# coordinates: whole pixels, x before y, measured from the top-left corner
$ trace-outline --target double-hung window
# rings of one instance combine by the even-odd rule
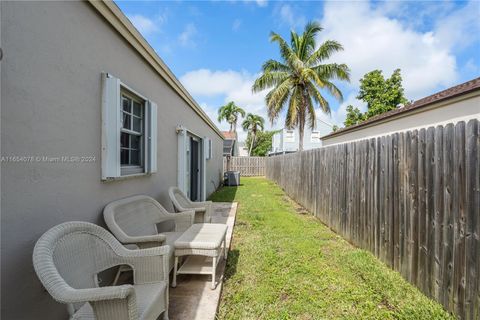
[[[288,143],[295,142],[295,132],[292,130],[286,130],[285,133],[285,142],[290,142]]]
[[[108,74],[102,74],[103,83],[102,104],[102,180],[108,180],[128,176],[152,173],[156,172],[157,154],[157,108],[156,104],[139,94],[116,78]]]
[[[144,171],[144,143],[145,139],[144,118],[145,101],[123,89],[121,89],[122,124],[120,142],[120,157],[121,171],[122,175],[140,173]]]
[[[313,143],[319,143],[321,141],[320,138],[320,132],[318,131],[313,131],[311,132],[310,141]]]

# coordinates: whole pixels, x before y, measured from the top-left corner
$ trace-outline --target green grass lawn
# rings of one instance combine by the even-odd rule
[[[242,178],[242,184],[239,188],[231,187],[223,188],[211,196],[212,201],[237,201],[239,204],[231,249],[228,260],[224,286],[218,314],[218,319],[453,319],[440,305],[429,299],[395,272],[391,270],[368,252],[354,247],[292,202],[277,185],[263,178]]]

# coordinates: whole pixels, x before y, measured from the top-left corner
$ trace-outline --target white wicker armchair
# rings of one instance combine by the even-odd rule
[[[211,201],[195,202],[191,201],[178,187],[169,187],[169,196],[173,204],[173,206],[176,212],[182,212],[191,210],[195,210],[195,216],[194,223],[210,223],[212,214],[213,207]]]
[[[179,236],[193,224],[194,215],[194,211],[190,211],[181,213],[170,213],[159,203],[154,199],[148,196],[140,195],[126,198],[109,203],[103,210],[104,219],[109,229],[122,244],[133,244],[141,248],[148,248],[158,246],[165,244],[171,246]],[[174,230],[166,232],[158,232],[157,225],[166,221],[174,221]],[[173,267],[173,251],[172,249],[169,261],[170,271]]]
[[[47,231],[36,243],[33,254],[33,262],[34,268],[42,284],[55,300],[69,305],[70,319],[123,320],[147,320],[155,319],[163,313],[163,318],[168,320],[168,259],[171,249],[167,246],[138,250],[128,250],[123,246],[106,230],[93,224],[85,222],[67,222],[56,226]],[[98,273],[118,265],[129,265],[134,271],[134,285],[128,285],[99,287],[96,280]]]

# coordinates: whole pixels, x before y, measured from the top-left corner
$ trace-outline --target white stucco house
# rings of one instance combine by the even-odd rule
[[[320,137],[324,146],[358,140],[368,139],[373,137],[420,128],[424,128],[441,124],[454,123],[461,121],[467,121],[473,118],[480,119],[480,77],[461,84],[457,85],[418,100],[410,104],[373,117],[359,124],[338,130],[327,135]]]
[[[272,148],[270,155],[282,153],[288,153],[297,151],[299,148],[299,132],[298,128],[294,129],[289,129],[283,128],[277,133],[273,135],[272,140]],[[317,118],[317,124],[316,128],[312,130],[307,126],[305,127],[303,145],[305,150],[307,150],[321,147],[322,145],[321,137],[327,135],[333,131],[333,125],[327,122]]]

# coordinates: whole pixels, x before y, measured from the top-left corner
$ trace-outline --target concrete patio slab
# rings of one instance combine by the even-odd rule
[[[225,269],[226,261],[222,259],[218,266],[217,273],[217,286],[215,290],[211,290],[211,275],[177,275],[177,288],[170,288],[169,297],[169,318],[172,320],[214,320],[218,305],[223,284],[223,277]],[[214,203],[214,212],[212,216],[212,223],[222,223],[227,224],[228,228],[227,233],[227,246],[230,247],[237,208],[237,203]]]

